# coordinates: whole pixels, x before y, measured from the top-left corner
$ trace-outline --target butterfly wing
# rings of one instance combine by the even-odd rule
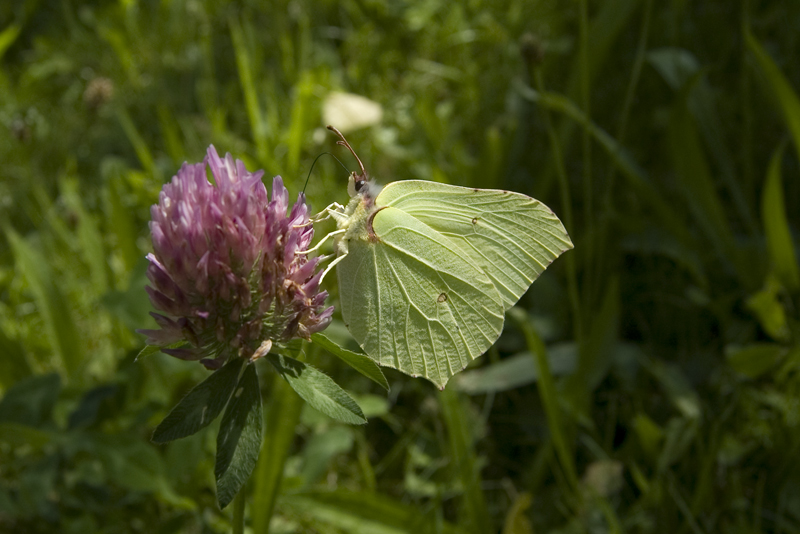
[[[500,190],[476,189],[424,181],[409,180],[390,183],[384,188],[376,199],[376,206],[393,206],[459,245],[467,256],[485,272],[500,293],[505,310],[514,305],[533,282],[555,258],[574,246],[561,222],[549,208],[542,203],[523,194]]]
[[[424,376],[442,388],[449,378],[487,350],[496,340],[502,331],[504,308],[503,300],[488,276],[461,247],[423,222],[398,209],[389,207],[377,211],[372,218],[363,222],[368,227],[370,239],[352,239],[347,243],[348,253],[337,267],[341,309],[347,327],[366,353],[381,365],[395,368],[413,376]]]

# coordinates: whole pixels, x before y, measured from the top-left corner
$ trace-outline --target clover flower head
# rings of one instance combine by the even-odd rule
[[[152,313],[160,329],[138,331],[148,336],[148,344],[162,347],[162,351],[183,360],[198,360],[208,368],[218,368],[232,356],[257,357],[266,353],[270,344],[308,337],[330,324],[333,307],[323,308],[328,293],[319,289],[321,273],[316,271],[319,258],[308,258],[304,251],[309,248],[314,232],[309,220],[309,208],[302,193],[287,215],[289,196],[280,176],[273,177],[271,201],[262,180],[263,171],[248,173],[243,162],[227,154],[223,160],[211,145],[202,164],[185,164],[160,193],[158,204],[152,206],[150,227],[153,246],[147,273],[151,285],[146,288],[153,306],[162,313]],[[179,342],[185,343],[178,348],[165,348]],[[207,178],[207,167],[213,178],[213,185]]]

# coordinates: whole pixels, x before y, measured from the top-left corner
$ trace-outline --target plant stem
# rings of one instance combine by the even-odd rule
[[[591,118],[590,93],[589,42],[589,21],[587,0],[579,0],[579,25],[580,105],[587,118]],[[594,191],[591,160],[592,137],[588,129],[583,129],[582,148],[583,157],[582,166],[583,188],[583,228],[591,228],[593,213],[593,201]],[[584,254],[588,261],[585,264],[586,276],[588,283],[584,284],[584,303],[592,304],[586,297],[593,288],[594,273],[593,269],[594,247],[594,239],[586,239],[583,244],[585,248]]]
[[[564,226],[574,237],[575,227],[573,221],[571,195],[563,155],[557,133],[550,117],[548,110],[543,108],[542,113],[544,121],[551,142],[561,196]],[[565,258],[567,273],[568,284],[567,288],[573,316],[573,328],[575,340],[582,340],[582,317],[580,311],[580,301],[577,278],[577,270],[575,254],[567,254]],[[534,71],[534,81],[540,94],[545,94],[546,90],[540,68]]]
[[[524,334],[527,346],[534,358],[538,375],[537,385],[547,419],[548,426],[556,455],[560,461],[567,482],[571,491],[576,492],[578,487],[578,477],[573,454],[567,443],[565,424],[562,420],[558,399],[558,394],[547,357],[544,343],[530,323],[525,312],[518,308],[512,308],[508,313],[509,317],[515,321]]]
[[[465,524],[469,526],[471,531],[475,533],[484,533],[493,531],[482,488],[482,483],[479,465],[472,441],[469,422],[462,406],[460,396],[451,388],[442,391],[439,397],[441,404],[442,412],[448,432],[451,457],[453,461],[454,476],[460,478],[464,492],[464,498],[462,506],[462,512]]]
[[[255,485],[251,512],[253,532],[257,534],[268,534],[271,519],[281,484],[285,463],[295,436],[295,430],[300,417],[303,401],[284,380],[275,377],[273,381],[271,400],[267,412],[264,440],[255,474]],[[309,346],[304,342],[304,350],[314,351],[314,345]]]
[[[246,498],[246,483],[239,491],[234,500],[233,521],[233,534],[244,534],[244,517]]]

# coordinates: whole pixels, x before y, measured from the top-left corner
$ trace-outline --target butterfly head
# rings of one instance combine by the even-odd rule
[[[348,194],[352,197],[360,194],[364,194],[368,192],[370,182],[369,178],[364,175],[360,175],[353,172],[350,175],[348,182]]]
[[[360,196],[368,200],[374,199],[377,195],[380,189],[376,186],[367,173],[363,164],[358,156],[346,140],[343,134],[335,127],[329,125],[327,128],[337,134],[340,139],[336,144],[346,147],[353,155],[357,159],[361,173],[351,172],[348,182],[348,194],[352,197]]]

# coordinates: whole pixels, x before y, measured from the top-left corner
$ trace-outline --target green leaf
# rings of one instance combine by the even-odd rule
[[[527,492],[522,492],[515,500],[509,509],[505,518],[502,534],[533,534],[534,530],[527,516],[527,511],[530,507],[533,501],[532,495]]]
[[[260,390],[255,365],[247,365],[222,419],[217,439],[217,451],[215,469],[215,474],[217,485],[217,497],[220,508],[225,508],[244,485],[255,467],[261,444],[263,429],[263,421]]]
[[[141,358],[149,356],[160,351],[164,348],[180,348],[189,345],[186,341],[179,341],[165,346],[147,345],[138,353],[134,361],[137,361]]]
[[[795,291],[800,289],[800,271],[786,214],[781,175],[781,165],[784,149],[784,144],[774,152],[769,167],[761,205],[762,219],[766,237],[768,252],[777,277],[790,290]]]
[[[524,351],[478,369],[466,371],[454,378],[455,387],[460,390],[470,395],[476,395],[510,390],[537,382],[538,376],[537,366],[532,354],[528,351]],[[571,373],[575,370],[577,363],[577,352],[575,343],[562,343],[548,347],[547,355],[552,375],[557,376]]]
[[[20,26],[16,24],[13,24],[0,31],[0,58],[1,60],[6,51],[16,40],[19,35],[21,30]]]
[[[758,343],[734,349],[730,348],[726,350],[726,355],[728,362],[736,372],[750,378],[757,378],[771,369],[788,353],[786,348],[776,344],[762,343]]]
[[[320,371],[302,362],[283,355],[270,354],[266,357],[278,372],[303,399],[314,408],[334,419],[349,424],[365,424],[367,421],[361,409],[352,397],[339,386],[329,377]]]
[[[763,288],[747,299],[746,305],[755,314],[766,333],[775,340],[788,342],[791,336],[791,332],[781,297],[785,290],[774,274],[767,275],[767,277]]]
[[[138,361],[140,358],[149,356],[161,350],[161,347],[152,345],[147,345],[136,355],[135,361]]]
[[[272,347],[271,351],[280,354],[293,358],[301,358],[304,353],[304,343],[302,339],[293,339],[288,342],[276,344]]]
[[[238,377],[244,360],[236,357],[193,389],[181,400],[158,426],[155,431],[152,440],[157,443],[164,443],[194,434],[212,422],[222,410],[236,387]]]
[[[379,367],[374,361],[364,354],[353,352],[342,347],[321,333],[316,333],[311,336],[311,341],[316,344],[331,354],[339,358],[361,374],[375,382],[388,391],[390,386],[384,375]]]

